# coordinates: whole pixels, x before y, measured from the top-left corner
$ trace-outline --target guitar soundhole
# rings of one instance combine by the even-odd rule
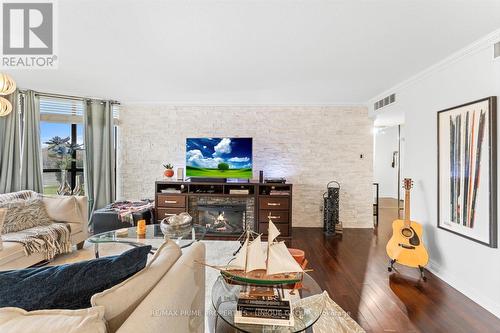
[[[403,228],[401,231],[402,235],[405,237],[409,238],[413,236],[413,233],[411,229],[407,228]]]

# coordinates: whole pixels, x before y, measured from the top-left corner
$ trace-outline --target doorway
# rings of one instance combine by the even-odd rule
[[[405,144],[404,125],[400,125],[379,127],[374,127],[374,182],[379,184],[379,192],[381,200],[381,205],[390,206],[396,208],[400,213],[403,208],[402,200],[403,196],[403,190],[401,185],[403,177]]]

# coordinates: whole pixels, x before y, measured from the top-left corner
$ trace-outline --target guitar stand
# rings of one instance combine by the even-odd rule
[[[420,273],[420,275],[423,281],[427,281],[427,279],[425,275],[424,267],[422,266],[418,266]]]
[[[394,266],[395,262],[396,264],[396,259],[391,259],[389,263],[388,272],[390,272],[394,271],[398,273],[400,272]],[[418,266],[418,267],[420,274],[421,279],[425,282],[426,280],[427,282],[427,278],[425,275],[424,267],[422,266]]]
[[[394,266],[395,261],[396,263],[396,259],[391,259],[389,263],[388,272],[392,272],[393,270],[397,272],[398,272],[396,268]]]

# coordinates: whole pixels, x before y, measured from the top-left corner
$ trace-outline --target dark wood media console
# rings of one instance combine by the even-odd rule
[[[188,212],[192,209],[191,204],[198,198],[228,198],[253,199],[253,221],[251,226],[255,232],[263,234],[263,238],[266,239],[269,219],[273,221],[281,233],[280,239],[287,241],[291,240],[292,236],[292,184],[282,184],[249,182],[233,183],[235,182],[219,183],[194,182],[186,181],[156,181],[155,186],[155,205],[156,219],[158,223],[164,218],[183,212]],[[237,239],[236,235],[207,235],[206,239]],[[194,221],[198,224],[198,216],[193,216]]]

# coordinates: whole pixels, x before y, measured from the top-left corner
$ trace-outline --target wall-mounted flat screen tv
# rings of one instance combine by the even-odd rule
[[[227,178],[252,179],[252,138],[232,138],[227,137],[223,138],[186,138],[186,177],[213,178]]]

